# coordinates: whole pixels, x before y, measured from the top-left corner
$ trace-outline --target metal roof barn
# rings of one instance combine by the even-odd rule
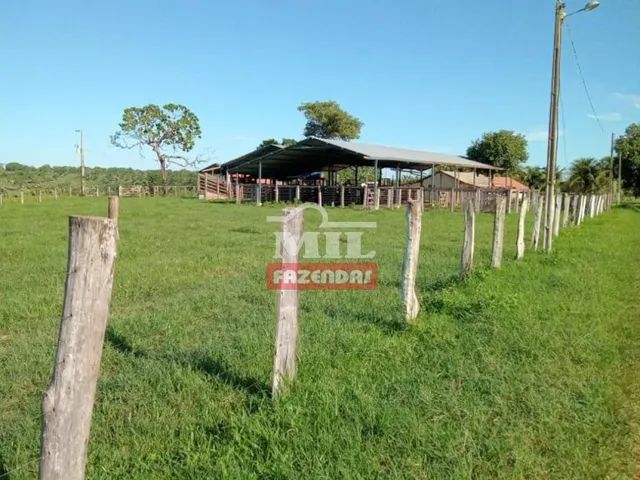
[[[335,171],[354,166],[374,166],[378,168],[395,168],[415,170],[425,170],[437,166],[441,166],[488,170],[502,170],[499,168],[471,160],[461,156],[452,155],[338,140],[311,137],[287,147],[272,145],[263,147],[221,165],[221,169],[229,173],[244,173],[256,177],[284,179],[294,178],[331,167]]]

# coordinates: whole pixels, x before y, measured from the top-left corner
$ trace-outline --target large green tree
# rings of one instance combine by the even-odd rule
[[[544,188],[546,179],[546,171],[544,168],[536,166],[525,166],[517,169],[514,173],[514,177],[530,187],[534,189],[540,189]]]
[[[120,129],[111,138],[112,145],[125,149],[149,147],[155,154],[161,170],[165,196],[168,191],[168,181],[167,168],[170,163],[182,167],[194,166],[199,160],[187,158],[186,153],[191,151],[195,144],[195,140],[201,137],[201,131],[198,118],[193,112],[183,105],[173,104],[168,104],[161,106],[151,104],[141,107],[129,107],[124,110],[122,120],[119,125]]]
[[[640,123],[633,123],[626,128],[625,133],[618,138],[615,143],[615,150],[621,155],[622,171],[622,186],[623,188],[632,190],[635,196],[640,196]],[[618,173],[617,161],[613,171]]]
[[[301,104],[297,109],[304,114],[307,121],[303,132],[305,137],[315,136],[320,138],[350,140],[359,138],[363,122],[342,109],[338,103],[334,101],[315,101]]]
[[[525,136],[510,130],[500,130],[498,131],[484,133],[480,139],[476,139],[467,149],[467,157],[471,159],[505,169],[509,173],[513,172],[524,163],[528,160],[527,143]]]

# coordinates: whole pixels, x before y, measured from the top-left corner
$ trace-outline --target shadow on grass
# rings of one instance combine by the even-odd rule
[[[118,352],[138,358],[152,358],[156,360],[173,362],[182,367],[189,368],[244,392],[262,398],[269,397],[271,392],[269,385],[255,378],[237,374],[222,360],[216,359],[205,353],[196,351],[184,352],[179,354],[151,355],[144,351],[135,347],[123,336],[115,332],[112,328],[108,327],[106,333],[106,341]]]
[[[189,352],[185,352],[173,358],[179,364],[200,372],[211,378],[222,382],[236,389],[245,391],[247,394],[265,398],[270,396],[270,386],[256,378],[252,377],[239,375],[232,370],[223,360],[216,359],[203,352],[193,351]]]
[[[9,480],[10,478],[9,472],[7,469],[4,459],[0,456],[0,478],[3,480]]]
[[[105,336],[106,340],[114,349],[123,354],[127,355],[131,355],[135,357],[145,357],[147,353],[131,345],[127,339],[123,336],[114,331],[112,327],[108,326],[106,330],[106,334]]]
[[[431,283],[418,286],[424,292],[435,293],[458,285],[464,282],[466,280],[461,279],[460,275],[457,273],[444,277],[440,278],[435,281]]]

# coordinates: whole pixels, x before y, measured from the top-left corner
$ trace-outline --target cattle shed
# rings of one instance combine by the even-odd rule
[[[368,203],[368,195],[375,197],[374,203],[382,199],[390,205],[409,198],[408,192],[403,195],[403,189],[425,184],[425,173],[433,179],[436,172],[443,171],[467,172],[474,178],[492,177],[499,168],[455,155],[361,143],[341,140],[310,137],[292,145],[284,146],[275,144],[262,146],[253,151],[222,164],[212,164],[200,170],[199,187],[200,193],[206,198],[237,199],[259,203],[266,201],[316,201],[321,204],[323,198],[331,203]],[[443,188],[432,181],[430,197],[443,197],[434,190]],[[341,179],[338,173],[346,169],[352,170],[349,180]],[[359,173],[363,167],[369,167],[368,182]],[[372,180],[371,167],[375,172]]]

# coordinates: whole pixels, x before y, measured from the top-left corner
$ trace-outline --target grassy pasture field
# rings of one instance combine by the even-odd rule
[[[278,215],[281,207],[205,203],[190,199],[121,199],[119,255],[89,447],[88,479],[252,478],[259,479],[336,478],[632,478],[637,469],[640,440],[640,302],[640,208],[619,208],[561,232],[552,255],[528,252],[524,260],[515,262],[516,214],[507,219],[504,265],[501,270],[488,270],[493,216],[480,213],[477,223],[475,272],[466,282],[457,281],[463,227],[462,214],[431,210],[424,215],[418,282],[422,310],[414,328],[403,325],[399,286],[405,238],[405,211],[329,209],[330,220],[377,221],[379,228],[364,235],[364,250],[375,249],[379,272],[379,287],[373,291],[306,291],[301,293],[299,375],[293,392],[275,402],[269,397],[275,329],[275,295],[265,287],[265,264],[273,260],[275,224],[266,222],[266,215]],[[106,199],[86,198],[0,206],[0,478],[25,479],[37,476],[41,401],[53,366],[66,272],[68,215],[105,215]],[[305,217],[305,228],[314,229],[320,219],[311,211]],[[528,218],[527,247],[533,220]]]

